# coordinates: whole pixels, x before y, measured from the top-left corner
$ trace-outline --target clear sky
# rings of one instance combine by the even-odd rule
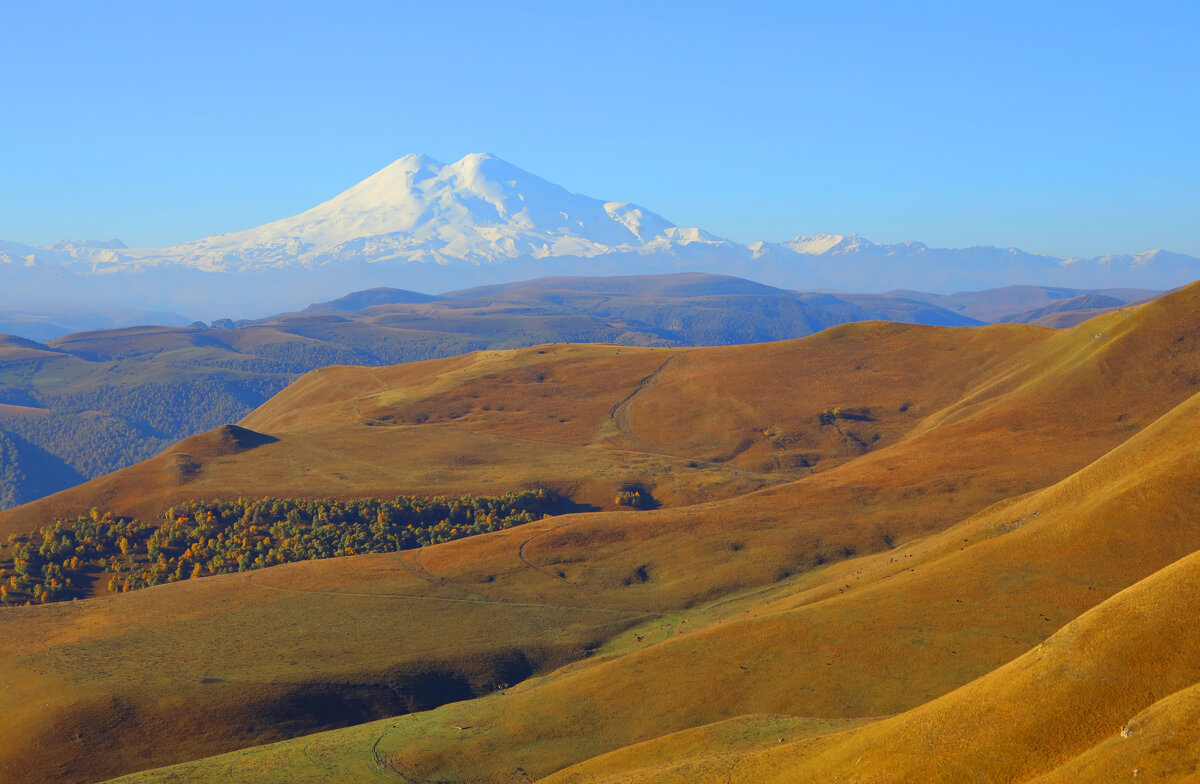
[[[134,246],[162,245],[257,225],[314,206],[410,151],[448,162],[484,150],[575,192],[640,204],[682,225],[695,225],[742,242],[832,230],[886,242],[914,239],[940,246],[994,244],[1065,256],[1166,248],[1200,256],[1200,2],[809,3],[757,2],[384,2],[61,2],[4,2],[0,24],[0,238],[39,245],[65,238],[119,238]]]

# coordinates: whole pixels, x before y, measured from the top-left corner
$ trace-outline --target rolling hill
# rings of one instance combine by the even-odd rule
[[[0,337],[0,432],[45,453],[65,468],[42,472],[36,484],[27,471],[9,467],[0,485],[0,508],[41,496],[147,458],[177,440],[241,417],[302,373],[327,364],[382,365],[445,356],[486,348],[510,348],[548,342],[602,342],[654,346],[721,345],[795,338],[841,323],[877,319],[909,323],[962,326],[1001,319],[1027,321],[1018,311],[1039,307],[1069,321],[1097,310],[1077,311],[1072,307],[1092,307],[1102,295],[1114,307],[1149,293],[1135,290],[1101,293],[1025,287],[942,297],[914,292],[885,295],[796,293],[729,276],[684,274],[614,278],[551,278],[452,292],[436,297],[403,290],[375,289],[312,305],[303,311],[236,323],[228,319],[188,326],[143,326],[69,334],[43,344],[17,337]]]
[[[459,354],[488,347],[509,348],[547,342],[612,342],[633,345],[724,344],[798,337],[837,323],[875,318],[938,324],[972,324],[972,319],[928,305],[886,297],[859,304],[833,295],[797,294],[730,277],[682,275],[615,279],[547,279],[493,289],[452,293],[441,297],[391,290],[366,291],[312,306],[305,311],[234,324],[231,320],[181,327],[143,326],[69,334],[43,344],[17,337],[0,337],[0,431],[46,453],[67,469],[41,473],[37,482],[28,471],[11,468],[1,482],[0,509],[143,460],[179,439],[236,420],[304,372],[329,364],[380,365]]]
[[[376,776],[402,781],[764,781],[835,775],[867,781],[929,780],[930,764],[948,781],[971,773],[1008,781],[1098,779],[1130,761],[1184,779],[1188,732],[1197,678],[1191,584],[1196,566],[1196,410],[1200,403],[1200,287],[1193,286],[1140,306],[1113,311],[1066,331],[1019,324],[955,328],[871,322],[840,325],[799,340],[710,348],[555,345],[478,353],[384,368],[332,367],[310,372],[239,422],[267,438],[241,442],[222,429],[194,437],[147,461],[0,515],[5,534],[95,507],[152,521],[180,500],[218,496],[355,497],[415,491],[444,494],[548,486],[596,509],[413,551],[313,561],[188,581],[68,603],[3,610],[0,774],[35,781],[96,781],[141,770],[128,781],[321,781]],[[649,489],[660,508],[623,511],[612,497],[631,480]]]

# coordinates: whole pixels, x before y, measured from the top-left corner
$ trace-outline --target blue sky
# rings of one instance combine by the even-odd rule
[[[39,244],[69,238],[120,238],[132,245],[167,244],[252,226],[314,206],[410,151],[447,161],[485,150],[558,184],[598,198],[636,202],[677,221],[745,242],[826,231],[857,232],[876,241],[920,240],[939,246],[995,244],[1060,255],[1134,252],[1160,246],[1200,256],[1200,3],[645,3],[292,2],[5,3],[0,72],[0,239]]]

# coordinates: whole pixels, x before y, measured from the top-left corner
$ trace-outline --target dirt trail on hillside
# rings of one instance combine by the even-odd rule
[[[630,424],[630,407],[635,400],[644,393],[656,386],[660,374],[674,361],[688,352],[684,352],[670,357],[666,360],[654,371],[642,380],[637,388],[628,396],[612,408],[610,416],[619,434],[623,437],[638,451],[659,454],[668,454],[643,439],[634,432]]]

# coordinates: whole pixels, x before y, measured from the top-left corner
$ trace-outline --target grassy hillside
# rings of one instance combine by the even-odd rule
[[[541,774],[528,760],[554,762],[553,753],[593,757],[549,776],[547,782],[789,781],[841,777],[866,781],[993,780],[1102,781],[1137,770],[1168,780],[1187,781],[1194,771],[1194,684],[1200,677],[1194,618],[1198,535],[1188,523],[1198,511],[1190,486],[1200,466],[1188,445],[1196,436],[1198,395],[1130,442],[1052,488],[985,512],[919,544],[853,562],[837,575],[819,574],[686,612],[687,633],[680,624],[665,637],[652,625],[631,630],[638,638],[603,649],[599,659],[485,699],[130,777],[129,782],[206,781],[235,770],[247,781],[311,781],[383,770],[413,780],[519,780],[502,772],[519,768],[535,779]],[[978,679],[942,696],[913,694],[912,671],[950,682],[981,659],[992,661]],[[887,699],[888,688],[917,707],[883,721],[846,700]],[[616,751],[595,754],[610,732],[624,736]],[[538,739],[511,750],[523,733],[535,733]],[[659,734],[674,721],[694,728]],[[730,717],[697,726],[696,721],[723,714]],[[1130,526],[1130,519],[1151,520],[1152,525]]]
[[[873,617],[894,624],[887,677],[896,677],[905,636],[918,635],[922,646],[931,645],[944,660],[969,659],[990,645],[1014,645],[1015,659],[964,687],[897,716],[817,741],[805,739],[762,752],[742,747],[722,756],[721,765],[736,763],[744,780],[785,781],[837,774],[866,781],[993,780],[1022,781],[1063,768],[1050,779],[1104,766],[1110,753],[1134,761],[1122,776],[1139,767],[1138,755],[1117,747],[1123,726],[1134,732],[1132,718],[1153,706],[1160,713],[1188,710],[1186,697],[1173,695],[1200,680],[1200,661],[1190,655],[1197,633],[1188,585],[1194,579],[1200,535],[1191,524],[1200,506],[1192,490],[1200,462],[1187,444],[1196,438],[1200,396],[1196,396],[1112,453],[1057,485],[971,519],[928,542],[942,549],[933,559],[914,552],[909,573],[877,558],[854,570],[858,625]],[[554,781],[593,780],[718,781],[725,775],[716,761],[703,759],[651,769],[644,767],[656,744],[609,755],[550,778]],[[1192,769],[1167,765],[1153,772],[1182,780]],[[1033,647],[1038,625],[1048,625],[1057,633]],[[809,602],[776,602],[788,614],[803,612]],[[840,593],[832,603],[856,601]],[[1099,776],[1065,780],[1108,780]]]
[[[129,594],[0,611],[0,653],[8,663],[0,692],[0,772],[34,781],[93,781],[176,762],[192,762],[133,780],[335,781],[368,772],[409,781],[793,780],[797,770],[918,778],[920,759],[937,759],[951,777],[976,766],[1017,779],[1051,773],[1054,765],[1104,765],[1112,714],[1150,709],[1194,683],[1189,659],[1171,659],[1191,627],[1166,611],[1175,600],[1121,602],[1146,579],[1197,551],[1194,445],[1200,387],[1200,286],[1063,331],[1018,324],[959,329],[877,323],[847,324],[801,340],[737,347],[689,349],[558,345],[474,354],[386,368],[334,367],[308,373],[241,422],[274,440],[245,451],[214,431],[182,442],[154,459],[0,515],[4,533],[99,506],[125,515],[194,498],[276,495],[322,497],[494,491],[545,485],[602,511],[568,515],[414,551],[308,562],[163,585]],[[1029,691],[1050,678],[1020,663],[1112,603],[1144,613],[1140,620],[1117,613],[1111,628],[1176,624],[1176,631],[1134,658],[1122,634],[1090,638],[1048,664],[1074,711],[1039,710]],[[660,504],[655,510],[619,510],[615,494],[636,481]],[[1115,667],[1134,662],[1125,675],[1063,679],[1070,667]],[[289,736],[373,720],[380,722],[289,742]],[[1173,716],[1191,704],[1182,696],[1157,708]]]
[[[43,344],[15,336],[0,336],[0,427],[65,464],[69,470],[47,473],[37,482],[10,468],[0,509],[29,500],[148,458],[180,439],[240,418],[304,372],[329,364],[383,365],[448,356],[490,347],[506,348],[561,341],[620,343],[630,345],[698,345],[739,343],[802,336],[836,323],[875,317],[940,324],[968,324],[974,322],[951,312],[881,297],[864,307],[829,295],[802,295],[723,276],[672,275],[614,279],[552,279],[436,297],[394,290],[371,290],[313,306],[303,313],[283,314],[252,322],[219,322],[209,327],[135,327],[71,334]],[[40,409],[39,418],[11,407]]]
[[[0,336],[0,427],[68,466],[48,475],[55,481],[18,480],[14,469],[0,508],[62,489],[82,478],[93,478],[150,457],[180,439],[240,418],[304,372],[329,364],[377,366],[454,355],[487,348],[505,349],[551,342],[598,342],[648,346],[728,345],[802,337],[837,324],[875,319],[935,325],[971,325],[1005,316],[1020,322],[1033,317],[1011,315],[1038,306],[1056,312],[1038,317],[1055,327],[1078,321],[1081,307],[1124,302],[1148,292],[1112,291],[1102,301],[1075,290],[1022,287],[946,297],[907,292],[890,295],[840,295],[791,292],[728,276],[682,274],[615,278],[550,278],[432,296],[392,289],[369,290],[311,306],[306,311],[235,323],[227,320],[184,327],[132,327],[71,334],[42,344],[21,337]],[[40,419],[13,410],[13,406],[42,410]]]

